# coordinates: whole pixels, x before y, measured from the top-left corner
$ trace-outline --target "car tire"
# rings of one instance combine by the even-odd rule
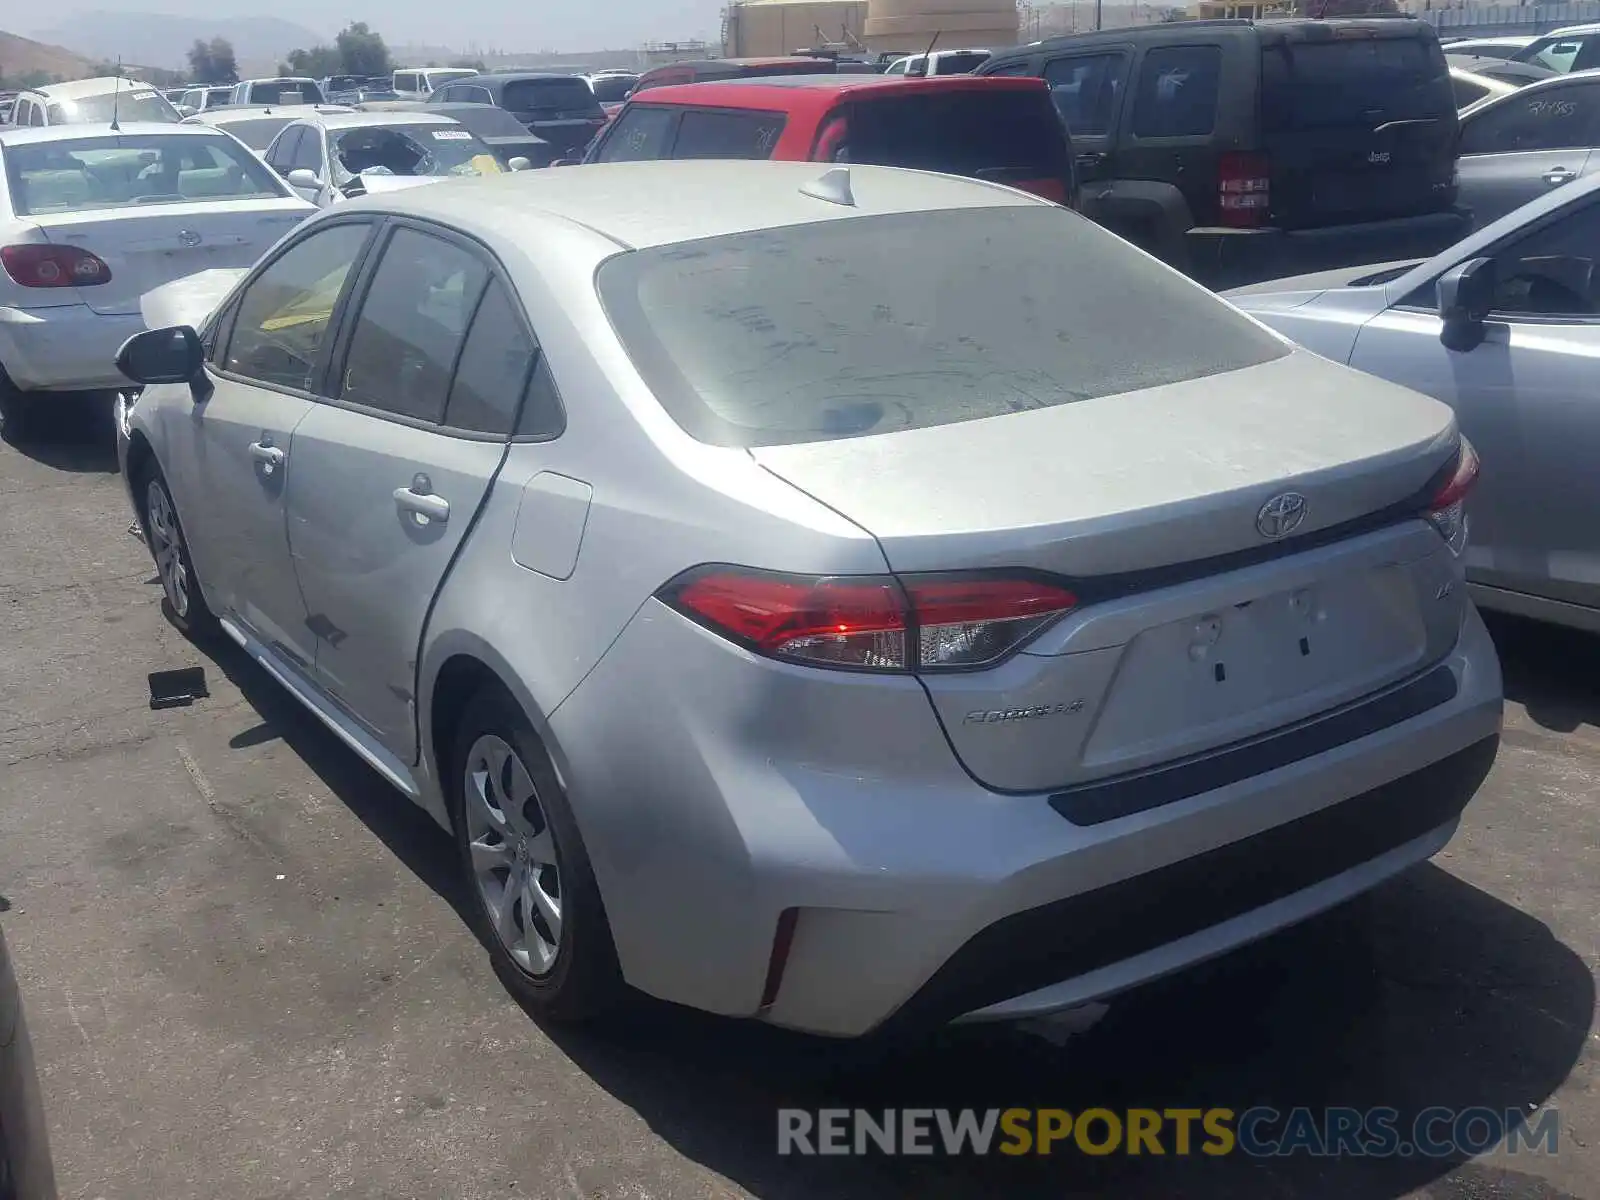
[[[20,444],[28,437],[30,420],[35,406],[35,399],[18,390],[0,368],[0,437],[10,444]]]
[[[542,744],[519,705],[499,686],[479,691],[463,711],[452,751],[447,800],[477,933],[489,951],[498,974],[523,1005],[538,1016],[561,1022],[583,1022],[614,1012],[626,993],[600,892],[571,808]]]
[[[191,640],[202,643],[214,637],[219,628],[217,620],[205,601],[191,557],[176,504],[158,466],[152,458],[137,473],[134,488],[145,543],[156,566],[164,591],[162,607],[170,623]]]

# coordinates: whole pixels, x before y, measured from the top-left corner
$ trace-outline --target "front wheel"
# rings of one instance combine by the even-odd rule
[[[535,1012],[556,1020],[580,1021],[612,1010],[625,993],[607,919],[582,839],[563,791],[537,737],[518,705],[500,688],[481,691],[463,713],[452,756],[451,819],[482,935],[502,979]]]
[[[217,622],[202,594],[175,504],[159,468],[152,461],[139,472],[134,493],[140,497],[142,522],[147,546],[155,563],[163,588],[165,600],[163,608],[172,624],[192,640],[203,641],[217,631]]]

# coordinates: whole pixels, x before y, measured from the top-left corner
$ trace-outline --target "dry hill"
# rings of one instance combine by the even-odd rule
[[[6,80],[6,86],[15,87],[18,80],[41,73],[54,78],[68,79],[87,77],[94,65],[87,59],[59,46],[42,43],[0,31],[0,79]]]

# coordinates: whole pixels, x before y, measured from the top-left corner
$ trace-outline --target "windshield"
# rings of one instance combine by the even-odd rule
[[[181,123],[181,115],[160,93],[150,90],[124,90],[54,102],[49,105],[49,124],[109,123],[115,116],[119,122]]]
[[[326,100],[317,84],[310,80],[287,80],[259,81],[251,83],[248,90],[248,103],[255,104],[293,105],[300,104],[320,104]]]
[[[844,160],[938,171],[1011,182],[1018,178],[1066,178],[1070,172],[1064,128],[1042,86],[1037,91],[970,89],[895,95],[856,105],[849,122],[848,142],[841,149]]]
[[[128,135],[9,145],[4,156],[7,182],[15,213],[25,215],[187,202],[196,200],[219,201],[276,198],[288,194],[261,160],[224,136]]]
[[[936,55],[935,72],[939,76],[970,73],[985,62],[992,56],[986,51],[973,51],[969,52],[951,52],[941,55]]]
[[[292,120],[288,117],[263,117],[258,119],[231,121],[220,127],[236,138],[255,151],[265,151],[279,131]]]
[[[599,101],[584,80],[575,77],[547,80],[523,80],[506,83],[500,105],[511,112],[525,112],[541,117],[554,117],[574,114],[582,116],[600,113]]]
[[[419,123],[415,125],[373,126],[331,131],[331,141],[338,162],[349,175],[367,174],[413,176],[482,176],[502,173],[502,168],[490,149],[469,131],[461,127]]]
[[[638,77],[630,75],[600,77],[590,80],[594,98],[603,103],[613,103],[625,100],[638,81]]]
[[[606,261],[596,276],[601,299],[630,357],[662,405],[691,436],[716,445],[747,447],[838,439],[990,417],[1195,379],[1268,361],[1289,352],[1280,340],[1097,226],[1059,207],[1041,205],[956,210],[823,221],[625,253]]]

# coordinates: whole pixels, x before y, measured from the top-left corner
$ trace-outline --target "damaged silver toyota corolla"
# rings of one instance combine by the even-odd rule
[[[454,832],[491,953],[536,1009],[569,1018],[603,1010],[625,985],[686,1005],[844,1037],[891,1025],[1033,1016],[1080,1004],[1202,960],[1339,903],[1441,849],[1495,757],[1502,685],[1494,648],[1462,590],[1463,500],[1478,464],[1445,405],[1310,355],[1075,213],[1003,186],[887,168],[695,161],[602,165],[436,185],[345,203],[302,225],[246,276],[193,287],[218,299],[188,317],[152,297],[152,330],[124,347],[123,370],[146,389],[122,423],[124,473],[178,623],[232,639],[402,792]]]

